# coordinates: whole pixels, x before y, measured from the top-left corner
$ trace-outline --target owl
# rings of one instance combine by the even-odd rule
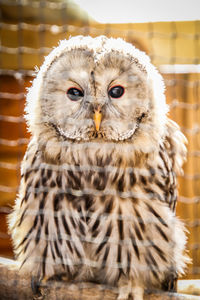
[[[9,217],[9,229],[12,237],[16,258],[21,264],[20,271],[30,273],[36,283],[63,275],[70,281],[76,282],[89,281],[116,287],[118,291],[118,299],[127,299],[130,295],[135,300],[143,300],[144,290],[155,288],[165,290],[174,290],[178,275],[183,273],[189,260],[185,252],[186,237],[184,226],[175,214],[177,195],[177,175],[182,173],[182,165],[186,157],[186,139],[179,129],[178,125],[167,117],[168,108],[165,101],[163,80],[147,55],[121,39],[108,38],[101,36],[95,38],[78,36],[63,41],[47,56],[27,94],[26,118],[32,137],[21,165],[21,183],[13,211]]]

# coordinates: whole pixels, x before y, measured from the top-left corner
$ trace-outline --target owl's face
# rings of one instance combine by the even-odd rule
[[[95,39],[88,37],[78,37],[65,41],[48,56],[38,75],[29,94],[32,102],[33,94],[38,94],[37,105],[29,104],[29,115],[33,113],[30,110],[37,108],[36,114],[38,115],[37,120],[34,116],[32,123],[43,124],[56,135],[58,139],[84,141],[95,140],[99,142],[104,141],[110,141],[115,142],[122,141],[133,142],[140,136],[152,135],[155,130],[159,131],[162,125],[166,111],[162,80],[160,76],[152,65],[151,65],[147,56],[133,46],[119,39],[108,39],[104,37],[99,37]],[[36,87],[36,83],[41,86]]]

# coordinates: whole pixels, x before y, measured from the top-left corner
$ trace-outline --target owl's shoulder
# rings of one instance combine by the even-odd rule
[[[172,161],[173,170],[176,174],[177,175],[182,175],[183,171],[182,167],[183,165],[186,160],[187,152],[186,143],[187,145],[187,140],[183,133],[180,131],[180,127],[175,122],[168,118],[167,120],[166,127],[166,133],[164,141],[164,145],[169,157]]]
[[[36,162],[37,164],[41,163],[42,160],[40,151],[38,145],[38,144],[34,138],[32,139],[31,139],[27,147],[27,149],[24,156],[21,166],[21,173],[23,174],[24,169],[28,168],[26,167],[28,166],[30,167],[33,166]]]

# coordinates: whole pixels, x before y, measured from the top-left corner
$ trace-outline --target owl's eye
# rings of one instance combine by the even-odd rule
[[[124,88],[121,86],[115,86],[111,88],[108,93],[111,98],[120,98],[124,93]]]
[[[67,91],[67,95],[69,99],[73,101],[77,101],[81,99],[84,95],[84,94],[80,89],[73,87],[69,88]]]

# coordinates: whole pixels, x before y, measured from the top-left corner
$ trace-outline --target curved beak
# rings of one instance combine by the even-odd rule
[[[99,131],[102,118],[102,115],[100,107],[96,108],[98,109],[95,109],[93,118],[95,125],[96,131]]]

